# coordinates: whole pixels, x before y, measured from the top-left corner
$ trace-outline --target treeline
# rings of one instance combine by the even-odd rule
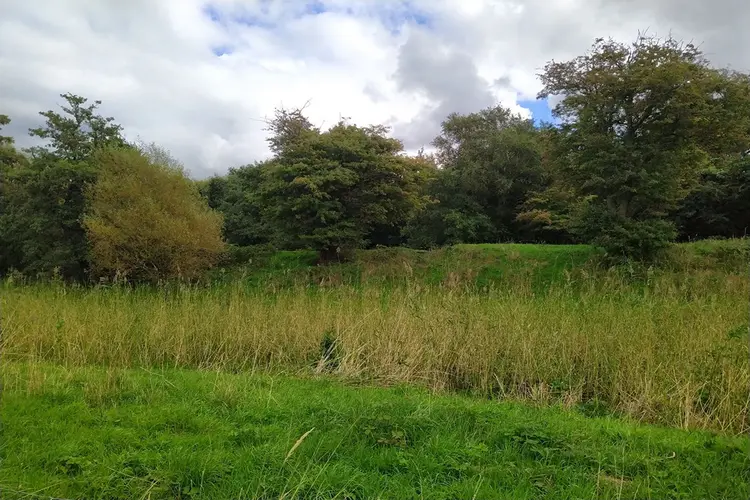
[[[560,123],[539,126],[499,106],[464,115],[453,114],[445,118],[431,154],[405,155],[403,145],[382,126],[361,127],[342,121],[325,131],[313,125],[301,110],[278,110],[267,126],[271,159],[230,169],[228,174],[197,182],[188,179],[179,163],[158,146],[127,143],[112,118],[102,118],[84,98],[65,93],[63,112],[43,111],[47,123],[30,134],[49,140],[47,146],[18,152],[9,138],[0,138],[0,274],[13,269],[30,275],[56,273],[79,280],[120,275],[147,282],[176,276],[193,277],[243,248],[261,245],[281,249],[318,249],[322,261],[345,259],[352,249],[401,245],[424,248],[463,243],[506,242],[568,243],[583,242],[603,247],[611,258],[652,259],[673,240],[744,236],[750,227],[750,156],[742,153],[750,148],[750,75],[712,67],[694,45],[641,36],[630,46],[599,38],[587,53],[570,61],[548,63],[540,76],[544,87],[539,97],[557,96],[554,112]]]

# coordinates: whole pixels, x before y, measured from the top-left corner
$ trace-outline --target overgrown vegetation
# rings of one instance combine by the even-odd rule
[[[171,278],[193,279],[200,276],[204,270],[216,264],[224,250],[221,232],[221,216],[209,208],[194,186],[179,167],[172,167],[166,159],[155,163],[143,152],[133,149],[105,149],[97,152],[92,161],[98,168],[98,180],[87,192],[89,205],[83,224],[90,242],[93,270],[97,276],[154,283]]]
[[[747,258],[747,248],[716,245],[702,261],[703,270],[684,267],[678,271],[652,269],[610,270],[564,264],[576,258],[574,246],[568,256],[541,253],[535,270],[533,258],[524,257],[518,267],[514,247],[456,249],[457,255],[422,255],[423,262],[375,251],[377,267],[345,265],[338,275],[331,266],[306,268],[327,273],[314,275],[288,257],[263,274],[202,285],[179,285],[162,289],[112,287],[82,288],[56,284],[19,287],[6,283],[3,291],[5,316],[3,348],[5,359],[53,362],[68,366],[103,365],[117,367],[197,368],[235,372],[265,370],[276,372],[310,373],[321,367],[345,378],[421,384],[437,390],[467,391],[484,397],[517,398],[546,403],[591,404],[649,422],[738,433],[749,430],[747,316],[748,282],[742,260]],[[471,264],[451,270],[451,263],[463,260]],[[714,255],[715,269],[704,268]],[[470,263],[492,262],[483,269]]]

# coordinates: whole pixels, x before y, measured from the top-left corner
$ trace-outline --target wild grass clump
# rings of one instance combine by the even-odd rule
[[[750,377],[746,337],[748,284],[743,275],[693,272],[689,274],[645,271],[636,282],[621,271],[595,274],[569,273],[566,282],[550,285],[542,293],[521,282],[488,288],[481,293],[457,283],[444,282],[437,286],[316,286],[281,288],[273,292],[238,282],[207,287],[179,286],[168,289],[111,287],[77,288],[59,284],[26,286],[5,285],[2,290],[4,321],[3,352],[6,360],[48,361],[71,366],[94,364],[116,367],[185,367],[227,371],[322,372],[386,383],[418,383],[434,389],[466,391],[489,397],[520,398],[544,404],[561,403],[595,411],[602,408],[647,421],[688,428],[707,428],[730,432],[747,432]]]

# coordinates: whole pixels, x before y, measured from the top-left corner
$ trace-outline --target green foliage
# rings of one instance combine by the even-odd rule
[[[442,123],[442,133],[432,142],[437,150],[435,157],[441,169],[429,186],[428,193],[438,202],[431,205],[412,222],[408,229],[410,244],[419,247],[439,246],[448,244],[488,242],[513,239],[526,241],[530,236],[517,221],[517,213],[530,192],[540,190],[543,180],[541,167],[542,145],[540,134],[531,121],[512,114],[508,109],[498,106],[467,115],[452,114]]]
[[[4,212],[0,216],[0,233],[11,249],[6,255],[0,272],[13,268],[30,276],[43,275],[49,276],[55,273],[67,278],[84,279],[88,265],[88,251],[85,234],[80,222],[85,206],[84,188],[95,180],[96,172],[88,162],[73,162],[48,156],[41,156],[10,171],[3,181]]]
[[[13,137],[0,136],[0,147],[10,145],[14,143]],[[0,130],[2,130],[2,127],[7,126],[11,121],[10,117],[4,114],[0,114]]]
[[[259,163],[230,169],[229,173],[223,177],[216,176],[204,181],[201,191],[211,207],[218,210],[223,214],[224,220],[223,233],[226,240],[231,244],[239,246],[249,246],[265,244],[269,242],[272,230],[265,221],[263,213],[262,186],[264,179],[262,173],[268,167],[268,163]]]
[[[11,199],[15,199],[18,195],[18,185],[13,179],[17,171],[27,168],[28,159],[15,149],[13,138],[0,136],[0,242],[2,242],[2,251],[0,251],[0,274],[12,267],[19,267],[23,258],[19,242],[15,233],[18,229],[14,227],[15,218],[12,213]],[[5,115],[0,115],[0,127],[10,123],[10,119]]]
[[[262,171],[262,195],[263,215],[275,232],[274,240],[279,246],[289,248],[312,248],[320,251],[323,259],[337,258],[344,252],[371,244],[374,230],[384,227],[400,228],[423,201],[419,191],[422,165],[400,154],[403,148],[399,141],[386,137],[384,127],[359,127],[342,122],[325,132],[304,129],[291,143],[285,143],[276,156]]]
[[[93,268],[98,275],[109,277],[120,276],[133,281],[154,282],[175,278],[195,278],[216,263],[224,249],[221,237],[221,216],[207,206],[194,185],[172,161],[167,161],[164,150],[157,155],[150,155],[128,148],[108,148],[97,152],[92,161],[98,172],[98,179],[88,193],[89,206],[84,223],[90,241]]]
[[[645,258],[667,245],[676,234],[661,219],[674,210],[696,182],[698,173],[709,163],[711,155],[736,151],[750,130],[750,89],[746,77],[712,69],[695,46],[682,44],[672,39],[662,40],[641,36],[631,47],[613,41],[597,40],[590,52],[568,62],[549,62],[541,76],[544,88],[539,97],[554,95],[564,96],[553,112],[564,121],[562,126],[554,131],[550,158],[554,163],[559,191],[570,191],[585,207],[567,207],[570,228],[587,241],[595,239],[613,253]],[[644,245],[637,242],[639,235],[650,241]]]
[[[125,142],[121,134],[122,129],[120,125],[114,123],[114,117],[103,117],[95,113],[101,101],[96,100],[94,104],[86,105],[89,99],[69,93],[59,95],[68,103],[62,106],[63,114],[50,110],[38,113],[47,119],[44,127],[35,128],[30,130],[30,135],[49,140],[47,148],[31,148],[35,155],[51,154],[56,158],[77,162],[86,161],[95,150],[107,146],[125,146]]]
[[[660,218],[640,219],[635,219],[624,217],[593,202],[589,202],[578,206],[571,218],[570,230],[584,240],[605,249],[611,261],[624,260],[631,258],[641,261],[648,261],[662,253],[677,236],[677,232],[672,222]]]
[[[83,280],[88,269],[88,248],[85,232],[81,224],[86,202],[84,194],[85,188],[96,180],[96,169],[89,161],[91,156],[99,147],[124,144],[120,126],[113,123],[113,118],[105,118],[95,113],[100,101],[86,107],[87,99],[71,94],[61,94],[68,106],[62,106],[63,114],[52,111],[40,112],[46,119],[45,126],[30,130],[30,135],[50,140],[48,146],[30,148],[31,160],[27,161],[14,154],[10,155],[15,159],[13,168],[4,167],[2,186],[4,209],[0,219],[0,235],[11,249],[0,261],[0,274],[12,268],[30,275],[47,275],[58,274],[65,278]],[[1,150],[8,152],[6,144]]]
[[[464,115],[454,113],[445,118],[432,155],[406,156],[402,144],[382,126],[359,127],[343,121],[326,131],[312,124],[302,109],[277,109],[267,128],[271,159],[231,169],[226,175],[193,182],[210,207],[223,215],[223,236],[232,249],[224,263],[247,262],[244,247],[316,250],[321,262],[351,258],[355,249],[403,246],[423,249],[467,243],[521,242],[594,244],[603,247],[612,259],[654,260],[676,239],[743,236],[750,225],[750,160],[738,154],[750,146],[750,74],[711,67],[695,45],[640,36],[631,46],[599,38],[588,53],[568,61],[547,63],[541,78],[543,87],[540,97],[560,96],[554,113],[563,123],[539,127],[499,105]],[[60,275],[82,279],[88,268],[88,247],[81,223],[86,203],[81,193],[96,180],[97,168],[89,160],[103,147],[134,148],[151,162],[182,171],[182,165],[155,144],[127,144],[114,120],[96,114],[100,103],[67,92],[62,110],[41,112],[46,124],[29,132],[48,143],[19,154],[10,137],[0,136],[0,235],[5,247],[0,258],[0,274],[13,268],[32,275]],[[0,128],[10,123],[8,117],[0,114]]]
[[[310,133],[319,133],[320,129],[314,127],[307,117],[303,114],[306,105],[298,109],[294,109],[276,108],[273,120],[268,120],[266,130],[269,134],[267,141],[272,152],[277,155],[281,153],[285,150],[292,147]]]
[[[739,158],[735,157],[719,158],[710,169],[702,172],[699,184],[683,202],[675,214],[675,219],[684,238],[699,239],[717,236],[728,237],[740,237],[750,234],[750,157]]]
[[[55,498],[185,498],[197,499],[272,498],[557,498],[747,498],[750,493],[746,438],[642,425],[608,416],[588,418],[594,403],[579,411],[527,406],[516,403],[431,394],[423,390],[399,386],[386,389],[274,376],[167,370],[68,369],[42,365],[5,363],[2,413],[4,454],[0,483],[3,498],[25,498],[36,491]]]

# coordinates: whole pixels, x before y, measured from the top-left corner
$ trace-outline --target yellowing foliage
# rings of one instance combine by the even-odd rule
[[[128,280],[152,282],[174,278],[190,279],[216,264],[224,249],[224,243],[221,236],[222,216],[208,207],[193,184],[184,174],[181,169],[152,162],[142,153],[133,149],[105,149],[95,155],[93,162],[99,172],[97,183],[88,191],[89,207],[84,223],[89,239],[93,271],[100,276],[124,275]]]

